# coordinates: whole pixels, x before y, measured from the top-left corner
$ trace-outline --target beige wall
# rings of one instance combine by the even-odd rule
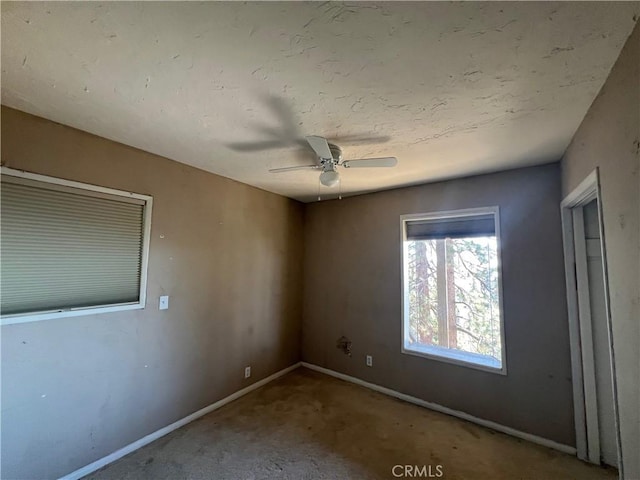
[[[241,379],[244,365],[253,365],[253,382],[299,360],[300,319],[303,315],[302,359],[455,409],[566,444],[574,445],[571,384],[558,202],[598,165],[600,169],[624,455],[627,478],[640,478],[640,310],[640,95],[639,86],[640,31],[637,26],[603,89],[587,114],[562,162],[562,187],[557,164],[377,193],[341,200],[303,205],[263,191],[14,110],[2,107],[2,163],[7,166],[154,196],[147,309],[2,327],[2,478],[52,478],[70,472],[251,383]],[[500,204],[502,221],[504,305],[508,376],[501,376],[400,353],[400,273],[399,218],[401,214],[474,207]],[[353,339],[354,357],[346,357],[335,348],[335,339],[344,334]],[[157,311],[159,295],[170,294],[170,310]],[[374,355],[374,368],[364,367],[365,354]]]
[[[562,161],[563,194],[568,195],[595,167],[599,168],[606,254],[607,254],[614,349],[619,397],[624,466],[626,478],[640,480],[640,154],[640,26],[637,25],[621,53],[606,82],[575,135]]]
[[[558,164],[548,165],[376,193],[335,201],[307,204],[305,212],[305,237],[303,347],[303,360],[454,409],[568,445],[575,445],[571,375],[560,216],[560,173]],[[401,250],[400,215],[488,206],[500,206],[502,242],[503,290],[507,376],[500,375],[401,353]],[[353,340],[353,357],[348,357],[336,348],[336,341],[342,334]],[[365,367],[366,354],[374,355],[374,368]]]
[[[154,196],[148,280],[148,305],[143,310],[2,326],[2,478],[55,478],[83,466],[299,360],[301,305],[302,205],[294,201],[55,123],[2,107],[2,161],[5,166]],[[170,295],[170,310],[158,311],[158,296]],[[243,380],[244,366],[252,365],[252,379]]]

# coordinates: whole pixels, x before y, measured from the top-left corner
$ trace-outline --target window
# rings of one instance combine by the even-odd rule
[[[416,215],[401,216],[403,239],[403,353],[419,355],[505,374],[503,324],[502,320],[498,207],[485,208]]]
[[[7,324],[110,311],[144,308],[147,261],[152,199],[150,197],[22,172],[3,167],[1,180],[0,271],[2,281],[0,285],[0,312],[3,324]]]

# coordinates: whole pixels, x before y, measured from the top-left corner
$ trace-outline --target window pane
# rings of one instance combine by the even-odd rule
[[[408,284],[405,293],[408,306],[408,330],[405,334],[405,349],[448,357],[501,369],[502,350],[498,285],[498,265],[496,236],[492,236],[413,240],[406,241],[405,266]]]

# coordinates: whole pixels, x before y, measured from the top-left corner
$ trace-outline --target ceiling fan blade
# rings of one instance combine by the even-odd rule
[[[316,136],[307,136],[306,139],[310,146],[321,159],[332,159],[333,157],[327,141],[324,137]]]
[[[280,122],[282,127],[282,132],[278,135],[291,139],[296,139],[302,136],[298,128],[298,120],[295,115],[292,105],[285,98],[275,95],[265,97],[264,101],[271,109]]]
[[[351,145],[358,145],[377,144],[389,142],[392,138],[389,136],[367,136],[367,134],[356,134],[354,135],[341,135],[334,137],[330,137],[331,142],[340,145],[348,144]]]
[[[246,142],[230,143],[225,145],[232,150],[240,152],[252,152],[273,149],[285,148],[290,146],[290,142],[288,142],[281,140],[269,140],[265,141],[250,142]]]
[[[318,169],[320,168],[316,165],[308,165],[304,166],[296,166],[279,168],[271,169],[268,171],[271,173],[277,173],[293,171],[302,170],[313,170]]]
[[[360,159],[344,161],[342,165],[346,168],[357,168],[380,167],[392,167],[396,166],[398,162],[396,157],[384,157],[382,158],[378,158]]]

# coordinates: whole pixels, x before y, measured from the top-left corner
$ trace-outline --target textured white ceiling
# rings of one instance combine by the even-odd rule
[[[318,172],[267,173],[270,168],[314,163],[313,155],[298,142],[306,135],[323,135],[342,145],[345,157],[397,156],[400,164],[394,169],[342,169],[342,192],[356,193],[552,161],[559,159],[611,68],[633,25],[640,3],[589,2],[339,3],[217,3],[94,2],[26,3],[2,2],[2,103],[68,125],[268,190],[305,201],[318,198]],[[323,196],[335,196],[337,189],[321,188]],[[253,146],[278,147],[250,152]]]

